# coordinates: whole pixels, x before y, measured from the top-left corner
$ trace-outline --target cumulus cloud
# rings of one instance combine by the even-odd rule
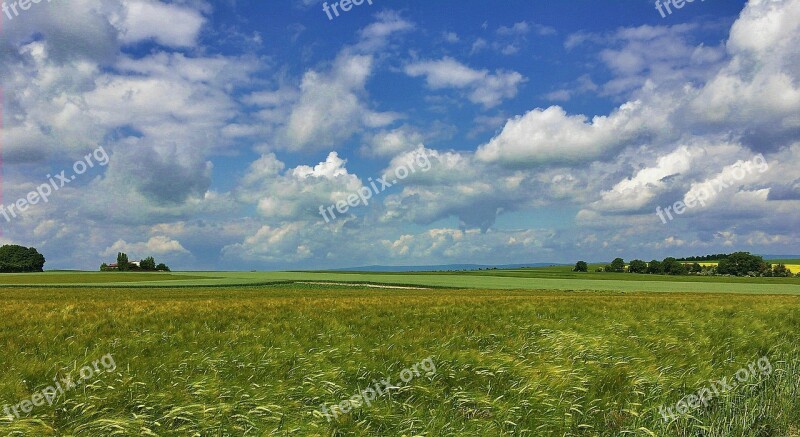
[[[621,106],[609,116],[596,116],[590,121],[584,115],[569,115],[562,107],[554,106],[544,109],[536,109],[508,121],[500,134],[486,144],[479,147],[476,154],[478,159],[488,162],[497,162],[513,166],[547,163],[575,163],[601,159],[619,148],[635,144],[635,141],[646,138],[658,130],[661,117],[641,101],[632,101]]]
[[[239,200],[248,203],[255,203],[261,216],[273,222],[290,221],[318,221],[323,219],[318,210],[320,206],[326,207],[346,198],[349,194],[357,192],[362,186],[360,179],[346,170],[346,161],[338,156],[337,152],[330,152],[325,161],[313,166],[302,165],[286,170],[283,162],[279,161],[274,154],[266,154],[251,164],[240,185],[237,196]]]
[[[497,259],[492,258],[492,253],[504,252],[517,254],[519,260],[530,258],[529,253],[535,252],[544,256],[555,257],[559,256],[552,246],[552,240],[555,235],[552,231],[528,230],[503,231],[487,233],[482,233],[477,230],[467,230],[440,228],[434,228],[418,234],[404,234],[394,239],[384,239],[380,241],[388,252],[388,258],[394,262],[418,260],[439,260],[438,263],[456,262],[467,257],[480,263],[497,264]]]
[[[429,163],[429,170],[415,172],[402,182],[402,192],[387,196],[380,220],[385,223],[400,223],[410,221],[424,226],[449,217],[458,218],[461,229],[479,229],[486,232],[493,224],[500,213],[523,209],[531,206],[535,197],[530,194],[545,175],[511,170],[500,170],[488,168],[485,164],[475,159],[474,154],[451,151],[443,152],[421,147],[414,151],[402,153],[393,158],[383,175],[390,179],[395,173],[395,168],[403,166],[424,153]]]
[[[737,132],[753,148],[764,151],[773,151],[800,135],[800,49],[796,43],[800,36],[800,1],[777,2],[763,1],[751,1],[745,8],[740,17],[733,25],[726,48],[731,60],[699,92],[689,105],[689,119],[698,124]]]
[[[173,47],[190,47],[196,45],[199,34],[205,19],[199,10],[176,4],[168,4],[153,0],[129,0],[124,2],[125,8],[119,20],[115,23],[120,31],[122,42],[126,44],[131,44],[152,39],[162,45]]]
[[[367,142],[362,149],[365,153],[380,156],[393,156],[403,152],[415,149],[423,143],[424,139],[424,135],[418,130],[411,126],[406,125],[390,130],[382,130],[370,136]]]
[[[691,169],[693,165],[701,154],[699,150],[683,146],[675,151],[658,158],[655,166],[641,169],[633,176],[620,181],[609,190],[602,193],[601,198],[592,205],[595,209],[605,211],[638,211],[649,204],[669,183],[669,179],[681,175]]]
[[[390,114],[379,114],[369,110],[364,102],[365,91],[364,87],[373,67],[373,57],[365,55],[352,55],[342,54],[336,60],[329,75],[314,71],[310,71],[305,74],[300,89],[300,97],[290,113],[285,130],[286,147],[290,150],[316,150],[334,146],[347,139],[366,126],[379,127],[391,123],[395,117]]]
[[[499,70],[492,74],[489,70],[475,70],[449,57],[436,61],[420,61],[411,63],[405,66],[404,72],[411,77],[425,77],[427,85],[434,90],[449,88],[466,90],[468,99],[473,103],[480,104],[487,108],[495,107],[504,100],[515,97],[519,86],[527,80],[518,72]]]
[[[263,107],[258,117],[270,126],[266,133],[272,138],[259,150],[264,151],[283,149],[295,152],[304,151],[315,151],[336,147],[356,134],[367,130],[387,127],[403,116],[393,112],[381,112],[371,109],[366,88],[367,82],[374,73],[376,61],[375,52],[386,47],[393,35],[412,29],[414,25],[395,12],[387,11],[377,14],[377,20],[359,31],[359,42],[353,45],[343,48],[329,67],[306,70],[297,89],[288,84],[275,91],[254,92],[245,98],[246,103]],[[246,134],[264,133],[256,129],[246,129]],[[288,108],[288,115],[284,115]]]
[[[4,25],[0,40],[4,54],[0,61],[0,75],[4,92],[6,114],[15,114],[3,120],[5,189],[13,179],[18,185],[34,187],[45,182],[45,174],[56,174],[102,144],[110,157],[109,166],[94,169],[66,187],[8,231],[22,242],[34,235],[52,266],[97,268],[97,254],[117,239],[136,241],[143,228],[156,220],[174,220],[202,213],[210,216],[237,209],[228,196],[210,190],[213,168],[209,155],[229,150],[233,143],[221,133],[239,113],[231,94],[260,68],[253,58],[172,51],[196,46],[208,11],[203,2],[182,5],[148,1],[119,1],[97,2],[74,0],[67,5],[42,3]],[[151,44],[152,50],[134,55],[126,51],[138,43]],[[157,239],[146,242],[153,251],[168,249]]]
[[[120,251],[129,254],[129,259],[134,260],[149,256],[173,254],[188,254],[189,252],[178,241],[162,236],[155,236],[144,242],[129,243],[123,240],[119,240],[102,252],[102,256],[109,257],[116,256]]]
[[[611,33],[601,34],[581,32],[570,35],[564,45],[570,50],[582,45],[598,50],[598,58],[613,77],[598,89],[602,95],[627,96],[637,91],[649,81],[665,88],[679,86],[685,82],[705,82],[720,68],[725,59],[725,51],[723,45],[709,46],[694,43],[694,33],[703,29],[699,24],[677,24],[672,26],[664,25],[657,26],[645,25],[635,27],[621,28]],[[710,27],[719,25],[713,22],[706,25]]]

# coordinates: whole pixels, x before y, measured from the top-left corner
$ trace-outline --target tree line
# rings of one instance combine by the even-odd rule
[[[597,269],[598,272],[649,274],[668,275],[689,275],[759,277],[790,277],[794,274],[782,263],[774,265],[765,261],[761,256],[752,255],[748,252],[736,252],[731,254],[709,255],[714,260],[719,260],[718,265],[702,265],[697,262],[687,263],[672,257],[668,257],[661,261],[655,260],[648,262],[636,259],[627,263],[621,258],[617,258],[609,264]],[[589,265],[584,261],[578,261],[573,270],[577,272],[588,272]]]
[[[697,256],[687,257],[683,258],[679,258],[678,261],[699,261],[703,262],[714,261],[720,261],[727,258],[731,256],[730,254],[711,254],[713,255]]]

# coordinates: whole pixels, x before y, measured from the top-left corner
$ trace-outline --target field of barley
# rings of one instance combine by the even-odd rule
[[[614,435],[705,436],[796,436],[800,427],[800,296],[703,293],[645,293],[430,289],[426,290],[375,289],[326,285],[282,284],[217,288],[0,288],[0,367],[0,407],[15,405],[101,356],[112,355],[116,366],[18,417],[0,417],[1,435],[238,436],[242,435],[515,436]],[[705,404],[665,421],[659,409],[676,403],[721,378],[729,378],[764,356],[773,369],[719,394]],[[361,404],[329,421],[320,407],[340,404],[374,382],[388,377],[394,384],[368,405]],[[429,358],[436,368],[400,385],[402,371]]]

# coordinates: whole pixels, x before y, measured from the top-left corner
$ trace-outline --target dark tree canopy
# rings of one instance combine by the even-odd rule
[[[729,257],[729,254],[711,254],[713,255],[698,256],[686,257],[677,260],[679,261],[720,261]]]
[[[636,259],[631,261],[628,269],[630,273],[637,273],[642,274],[647,273],[648,268],[648,264],[644,261]]]
[[[141,270],[146,271],[155,271],[156,269],[156,263],[154,258],[152,257],[148,257],[142,260],[141,259],[140,266]]]
[[[652,260],[648,265],[647,273],[652,274],[662,274],[664,273],[661,262],[657,260]]]
[[[763,272],[769,268],[761,256],[752,255],[748,252],[737,252],[732,254],[727,258],[719,262],[717,269],[717,273],[724,275],[744,276],[751,275],[756,275]]]
[[[45,257],[38,252],[35,248],[28,248],[16,245],[5,245],[0,248],[0,272],[7,273],[30,272],[42,272],[45,262]]]
[[[611,270],[612,272],[621,273],[625,271],[625,263],[623,259],[621,258],[615,258],[610,265],[611,266]]]
[[[575,266],[574,270],[572,271],[579,272],[588,272],[588,264],[584,261],[578,261]]]
[[[131,265],[128,258],[127,254],[120,252],[119,252],[117,256],[117,268],[121,271],[125,271],[129,270]]]
[[[772,267],[772,276],[775,277],[791,277],[792,273],[784,264],[780,263]]]
[[[688,273],[688,269],[681,263],[672,257],[668,257],[663,260],[661,264],[662,269],[664,274],[671,275],[685,275]]]

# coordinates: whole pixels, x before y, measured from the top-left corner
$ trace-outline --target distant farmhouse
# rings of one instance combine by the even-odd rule
[[[107,265],[108,269],[111,270],[119,270],[119,264],[117,263],[112,263]],[[141,261],[134,261],[127,264],[132,265],[140,268],[141,266]]]
[[[140,261],[129,261],[126,253],[118,253],[117,262],[109,264],[103,263],[100,267],[100,271],[151,271],[168,272],[170,271],[169,267],[162,263],[156,265],[154,257],[148,257]]]

